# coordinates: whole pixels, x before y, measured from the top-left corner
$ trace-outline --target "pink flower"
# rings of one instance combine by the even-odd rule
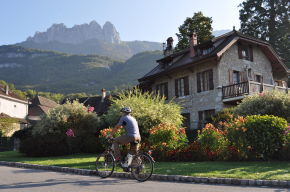
[[[89,107],[88,110],[88,112],[93,112],[94,111],[94,107]]]
[[[66,135],[69,137],[75,137],[74,133],[72,129],[68,129],[66,132]]]

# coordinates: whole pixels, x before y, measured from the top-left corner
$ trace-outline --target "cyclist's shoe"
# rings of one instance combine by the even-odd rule
[[[126,172],[131,172],[131,168],[127,167],[123,167],[123,171]]]

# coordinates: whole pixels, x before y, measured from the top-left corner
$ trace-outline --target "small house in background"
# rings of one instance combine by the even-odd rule
[[[107,93],[106,89],[102,88],[104,89],[101,90],[102,94],[101,96],[87,97],[80,98],[78,99],[80,103],[82,103],[86,106],[94,107],[94,112],[99,116],[107,112],[109,107],[111,104],[110,99],[111,95],[107,95]]]
[[[45,114],[51,109],[57,106],[58,104],[54,101],[44,97],[40,96],[37,96],[33,99],[32,99],[29,105],[28,112],[28,119],[29,123],[33,125],[38,121],[41,119],[41,115]]]
[[[5,135],[3,136],[9,137],[16,131],[24,128],[28,125],[26,120],[28,112],[28,100],[24,99],[20,97],[16,94],[9,90],[9,86],[0,85],[0,118],[2,119],[6,118],[11,118],[15,120],[15,123],[13,123],[11,128],[9,128],[9,132],[5,133]]]

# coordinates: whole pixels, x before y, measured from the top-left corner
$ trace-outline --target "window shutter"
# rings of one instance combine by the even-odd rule
[[[249,60],[252,61],[253,61],[253,48],[251,44],[249,47]]]
[[[164,95],[166,98],[167,101],[168,97],[168,83],[165,83],[164,86],[165,90],[164,91]]]
[[[229,83],[230,85],[233,84],[233,70],[229,69],[229,73],[228,71],[229,75]]]
[[[187,75],[185,78],[184,76],[184,95],[189,95],[189,79]]]
[[[200,78],[201,74],[202,73],[197,73],[197,92],[201,92],[201,76]]]
[[[242,59],[243,58],[242,53],[242,47],[241,43],[236,44],[238,45],[238,53],[239,59]]]
[[[178,97],[179,97],[178,92],[178,79],[175,79],[175,96]]]
[[[214,88],[213,75],[213,70],[211,70],[213,69],[209,70],[209,90],[213,90]]]
[[[207,90],[205,86],[205,72],[202,72],[201,75],[202,89],[203,91]]]

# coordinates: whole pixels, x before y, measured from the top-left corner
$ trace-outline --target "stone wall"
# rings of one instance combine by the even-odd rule
[[[265,84],[274,84],[272,72],[272,67],[270,62],[263,52],[256,46],[253,46],[253,62],[252,62],[248,60],[239,59],[238,52],[238,48],[237,44],[235,44],[227,50],[223,55],[218,65],[219,82],[219,86],[224,86],[229,85],[229,70],[233,70],[237,71],[244,72],[246,73],[245,69],[247,68],[251,68],[252,74],[252,80],[254,80],[254,76],[255,74],[263,76],[263,80]]]
[[[168,96],[169,100],[174,99],[175,102],[180,103],[183,107],[182,113],[190,113],[190,120],[191,128],[197,128],[198,118],[198,111],[202,111],[207,110],[214,109],[217,111],[222,109],[221,100],[221,91],[217,88],[218,84],[217,69],[215,62],[208,62],[206,63],[198,64],[188,69],[175,72],[170,74],[171,75],[161,77],[155,80],[154,85],[153,83],[152,90],[155,91],[156,89],[156,84],[168,82]],[[213,69],[214,90],[205,91],[198,93],[197,90],[197,73],[205,71],[210,69]],[[189,76],[189,95],[177,98],[175,98],[175,79],[179,78]]]

